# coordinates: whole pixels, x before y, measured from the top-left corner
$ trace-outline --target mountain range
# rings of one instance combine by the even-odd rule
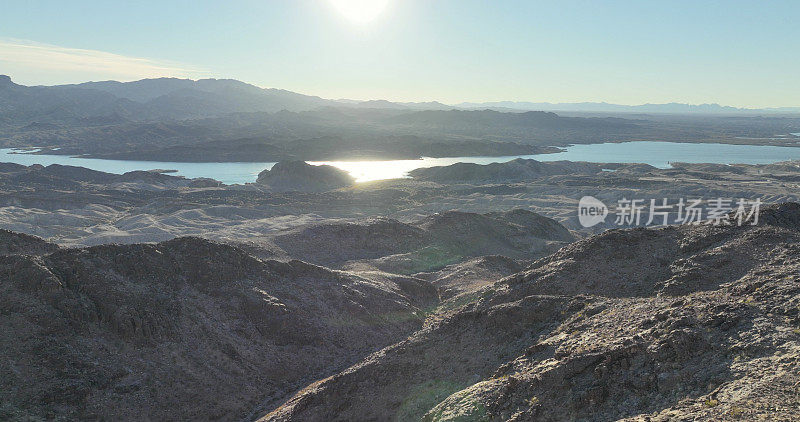
[[[635,141],[720,142],[784,145],[795,142],[789,138],[774,138],[778,135],[800,132],[800,115],[778,114],[792,109],[745,110],[713,105],[694,106],[677,104],[630,106],[588,103],[576,104],[517,103],[465,103],[453,106],[437,102],[396,103],[384,100],[334,100],[277,89],[266,89],[232,79],[206,79],[196,80],[164,78],[125,82],[109,81],[53,86],[25,86],[14,83],[10,77],[0,75],[0,148],[37,148],[43,153],[132,160],[210,162],[271,162],[294,160],[410,159],[423,157],[493,156],[524,155],[551,152],[569,144]],[[550,108],[566,109],[567,115],[546,110]],[[574,110],[586,110],[585,116]]]
[[[713,114],[780,113],[800,113],[800,107],[786,107],[751,109],[709,104],[696,105],[676,103],[632,105],[620,105],[601,102],[561,103],[504,101],[494,102],[466,102],[450,105],[439,102],[393,102],[380,99],[363,101],[357,100],[333,100],[272,88],[262,88],[233,79],[203,79],[197,80],[170,78],[145,79],[131,82],[105,81],[53,86],[25,86],[14,83],[9,76],[0,75],[0,122],[26,118],[32,121],[77,118],[88,118],[100,115],[112,120],[153,120],[202,118],[244,112],[308,111],[323,107],[350,107],[362,109],[429,110],[460,110],[489,109],[499,111],[567,111],[571,112]]]
[[[0,119],[47,120],[83,119],[101,115],[113,120],[129,120],[133,121],[202,118],[240,112],[275,112],[283,110],[296,111],[308,110],[322,106],[336,104],[331,101],[277,89],[264,89],[235,80],[225,79],[212,79],[195,80],[168,78],[148,79],[131,82],[103,81],[71,85],[29,87],[16,84],[8,76],[0,75]]]
[[[547,111],[574,112],[623,113],[705,114],[756,114],[763,113],[778,114],[782,113],[791,114],[800,113],[800,107],[743,108],[734,107],[715,104],[688,104],[675,102],[658,104],[624,105],[599,102],[560,103],[536,102],[497,101],[499,102],[465,102],[453,105],[453,107],[464,109],[489,109],[509,111],[517,110],[522,111],[538,110]]]

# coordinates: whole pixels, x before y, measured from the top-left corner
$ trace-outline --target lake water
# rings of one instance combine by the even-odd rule
[[[358,181],[369,181],[405,177],[409,171],[418,168],[449,165],[459,162],[485,164],[510,161],[516,158],[530,158],[542,161],[568,160],[575,161],[629,163],[645,163],[661,168],[668,168],[670,162],[711,163],[732,164],[736,163],[753,164],[765,164],[788,160],[800,160],[800,148],[788,147],[700,143],[635,142],[577,145],[569,146],[563,153],[497,157],[467,157],[425,158],[413,160],[308,162],[312,164],[329,164],[350,172]],[[16,153],[9,149],[0,149],[0,162],[12,162],[25,165],[38,164],[46,165],[55,164],[78,166],[116,174],[137,170],[164,169],[177,170],[176,174],[191,178],[206,177],[215,179],[227,184],[240,184],[254,182],[259,172],[272,167],[273,163],[197,163],[134,161],[77,158],[61,155],[37,155]]]

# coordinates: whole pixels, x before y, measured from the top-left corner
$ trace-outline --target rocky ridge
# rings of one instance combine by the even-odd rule
[[[58,419],[161,420],[179,419],[228,420],[244,418],[255,409],[271,409],[304,384],[345,368],[362,356],[401,339],[421,326],[425,311],[437,303],[436,290],[425,281],[392,275],[373,280],[296,261],[284,262],[257,259],[238,248],[190,237],[154,244],[114,245],[56,250],[44,255],[16,255],[0,257],[0,346],[0,420]],[[9,236],[4,232],[1,240],[7,243]]]
[[[0,229],[0,256],[15,255],[41,255],[53,252],[58,249],[58,246],[35,236],[18,233],[3,229]]]
[[[518,273],[469,295],[460,295],[443,303],[426,321],[425,326],[405,340],[384,349],[332,377],[311,384],[279,408],[261,418],[265,421],[423,420],[432,421],[465,420],[722,420],[795,420],[800,414],[800,235],[800,204],[790,203],[766,208],[759,226],[674,226],[657,229],[612,230],[567,246]]]
[[[529,261],[552,252],[575,238],[567,229],[554,220],[524,209],[483,214],[457,211],[436,213],[413,222],[407,223],[385,218],[315,224],[274,234],[269,239],[289,257],[301,257],[305,260],[322,265],[344,268],[370,266],[385,271],[406,274],[434,271],[470,258],[496,254]]]

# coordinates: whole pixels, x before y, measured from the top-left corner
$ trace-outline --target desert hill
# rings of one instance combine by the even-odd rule
[[[57,245],[48,242],[38,237],[2,229],[0,229],[0,256],[15,255],[40,255],[49,253],[58,249]]]
[[[0,419],[109,419],[113,420],[240,419],[261,406],[269,409],[304,384],[354,364],[356,359],[402,338],[421,326],[425,311],[438,301],[434,287],[419,279],[395,276],[370,280],[297,261],[283,262],[256,259],[240,249],[196,238],[181,238],[157,244],[107,245],[88,248],[55,250],[41,256],[17,255],[0,257],[0,351]],[[6,250],[21,242],[5,232],[0,240]]]
[[[391,420],[592,420],[757,419],[790,420],[798,416],[800,372],[800,248],[800,204],[788,203],[766,209],[760,226],[675,226],[658,229],[612,230],[565,247],[521,272],[471,294],[457,296],[442,304],[421,330],[332,377],[311,384],[284,405],[263,417],[264,421]]]
[[[329,165],[310,165],[303,161],[283,161],[275,164],[271,169],[262,171],[258,176],[256,183],[263,185],[274,191],[287,191],[318,192],[332,190],[350,186],[354,184],[355,180],[349,173]]]
[[[485,214],[455,211],[448,211],[434,214],[413,222],[406,223],[392,219],[380,218],[357,222],[332,222],[305,226],[276,233],[268,238],[289,257],[299,257],[321,265],[349,268],[362,268],[366,265],[388,272],[406,274],[433,271],[475,257],[498,254],[517,259],[529,261],[551,252],[576,239],[567,229],[554,220],[523,209]]]

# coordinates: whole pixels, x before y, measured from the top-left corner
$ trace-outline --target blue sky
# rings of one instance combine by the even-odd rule
[[[390,0],[386,9],[373,21],[359,24],[348,19],[329,0],[149,1],[27,1],[5,3],[0,18],[0,71],[25,84],[52,84],[105,79],[131,80],[156,76],[213,77],[234,78],[265,87],[276,87],[331,98],[376,99],[447,102],[508,100],[562,102],[597,101],[626,104],[675,102],[700,103],[712,102],[745,107],[800,106],[800,1],[566,1]]]

